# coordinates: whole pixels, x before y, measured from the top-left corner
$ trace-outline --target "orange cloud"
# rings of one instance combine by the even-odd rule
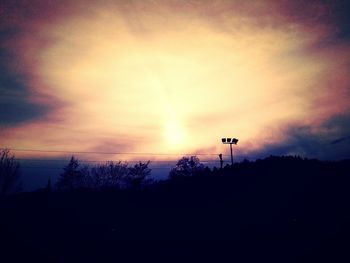
[[[285,140],[285,132],[279,128],[291,123],[298,123],[311,126],[316,130],[328,119],[349,109],[347,62],[349,55],[349,45],[335,43],[321,44],[332,35],[332,24],[326,18],[324,5],[304,5],[306,10],[298,10],[294,16],[288,4],[277,4],[273,2],[244,4],[230,1],[215,1],[205,4],[193,1],[137,1],[133,4],[122,2],[106,1],[103,5],[89,2],[84,5],[80,2],[64,9],[61,16],[52,13],[28,25],[30,34],[23,33],[14,45],[20,62],[19,70],[30,76],[29,84],[36,95],[31,98],[32,102],[45,104],[56,100],[60,106],[45,118],[29,123],[9,128],[1,144],[22,148],[91,150],[99,148],[109,140],[116,143],[116,149],[144,152],[194,152],[204,147],[221,151],[227,150],[219,145],[221,136],[234,136],[240,139],[239,148],[242,153],[263,149],[266,144]],[[314,17],[304,16],[304,12],[314,12]]]

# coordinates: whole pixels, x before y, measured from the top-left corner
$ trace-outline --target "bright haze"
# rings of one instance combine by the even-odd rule
[[[221,144],[221,137],[235,137],[240,140],[234,151],[239,155],[252,156],[275,154],[296,154],[308,157],[326,159],[350,158],[350,88],[350,41],[348,13],[349,7],[345,1],[173,1],[166,0],[120,1],[39,1],[2,0],[0,6],[0,83],[0,146],[17,149],[158,153],[228,153],[228,147]],[[40,155],[33,151],[21,155]]]

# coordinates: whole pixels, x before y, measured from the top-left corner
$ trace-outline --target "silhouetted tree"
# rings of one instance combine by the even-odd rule
[[[195,175],[204,170],[204,165],[200,162],[199,158],[195,156],[190,156],[192,157],[183,157],[179,160],[174,168],[172,168],[169,174],[169,177],[173,179],[178,177],[189,176]]]
[[[148,167],[150,163],[150,161],[149,161],[145,163],[140,162],[129,168],[128,181],[130,187],[134,189],[139,189],[143,186],[151,182],[150,178],[146,178],[150,175],[151,171],[152,170]]]
[[[81,188],[86,186],[85,181],[85,176],[84,171],[80,166],[79,160],[72,156],[69,163],[65,168],[64,166],[64,171],[59,177],[56,185],[57,189],[62,190],[71,190]]]
[[[18,182],[20,175],[20,165],[18,161],[16,160],[14,155],[10,153],[11,152],[7,149],[1,149],[0,152],[0,195],[4,194],[8,194],[13,192],[17,190],[19,190],[20,186]]]
[[[119,189],[123,183],[126,179],[129,171],[128,168],[128,163],[119,161],[117,162],[109,161],[104,164],[99,164],[91,168],[91,186],[94,188],[101,189],[110,188]]]

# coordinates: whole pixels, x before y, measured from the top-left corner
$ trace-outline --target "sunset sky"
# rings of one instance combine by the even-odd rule
[[[42,0],[1,0],[0,5],[0,147],[49,151],[68,151],[150,153],[177,154],[188,153],[228,154],[228,147],[221,144],[221,137],[235,137],[240,139],[234,154],[253,158],[273,154],[296,154],[311,158],[330,159],[350,158],[350,32],[349,5],[342,1],[192,1],[152,0],[134,1]],[[44,152],[14,152],[20,156],[42,157],[49,154]],[[123,159],[134,158],[149,159],[149,156],[132,156],[124,155]]]

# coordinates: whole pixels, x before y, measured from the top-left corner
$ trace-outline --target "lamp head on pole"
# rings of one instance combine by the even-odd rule
[[[239,139],[233,138],[227,137],[229,138],[223,138],[221,139],[223,144],[237,144],[238,140]]]

